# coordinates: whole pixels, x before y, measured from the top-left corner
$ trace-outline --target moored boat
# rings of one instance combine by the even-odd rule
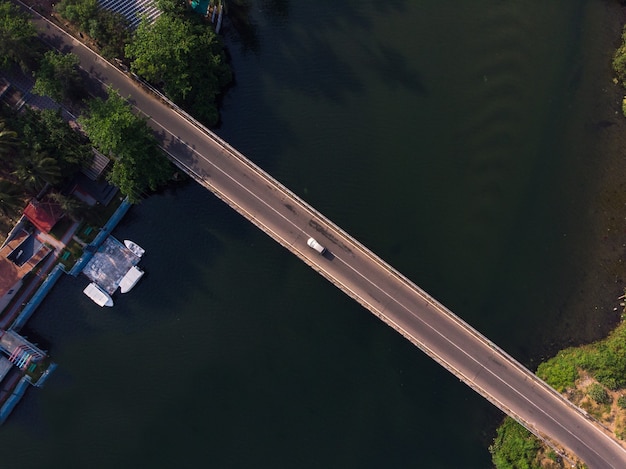
[[[145,250],[139,246],[139,245],[134,242],[130,240],[124,240],[124,243],[126,247],[138,257],[142,257],[145,252]]]
[[[120,281],[120,292],[123,293],[130,291],[144,274],[144,271],[133,265]]]
[[[111,307],[113,306],[113,301],[110,295],[100,287],[96,283],[92,282],[82,292],[89,297],[93,301],[97,304],[102,307],[104,306]]]

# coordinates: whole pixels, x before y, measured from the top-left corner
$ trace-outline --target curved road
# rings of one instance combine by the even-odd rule
[[[626,468],[626,450],[598,423],[574,406],[524,367],[335,225],[216,136],[145,91],[126,75],[43,18],[35,14],[34,21],[46,41],[60,49],[73,52],[79,56],[82,67],[103,84],[110,84],[147,116],[162,145],[173,161],[199,182],[346,293],[357,301],[494,404],[523,423],[529,430],[550,442],[556,442],[576,454],[592,468]],[[330,251],[322,257],[305,244],[309,236],[313,236]]]

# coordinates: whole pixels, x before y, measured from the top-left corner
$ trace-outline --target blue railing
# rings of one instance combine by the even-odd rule
[[[19,330],[32,315],[37,307],[39,306],[47,294],[56,282],[65,271],[63,264],[57,264],[38,289],[27,304],[24,307],[18,316],[8,329],[11,330]]]
[[[85,247],[83,254],[69,272],[70,275],[77,277],[106,238],[110,235],[112,231],[127,212],[132,205],[127,198],[126,198],[111,217],[92,242]]]
[[[0,425],[3,424],[12,411],[23,396],[29,384],[29,380],[27,376],[24,376],[17,385],[12,394],[5,402],[3,406],[0,409]]]

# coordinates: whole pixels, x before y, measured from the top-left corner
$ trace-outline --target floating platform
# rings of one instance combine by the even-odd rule
[[[139,263],[140,258],[121,242],[112,236],[109,236],[102,244],[94,254],[92,258],[82,271],[91,282],[95,283],[111,297],[117,289],[122,279],[128,272],[131,268]]]

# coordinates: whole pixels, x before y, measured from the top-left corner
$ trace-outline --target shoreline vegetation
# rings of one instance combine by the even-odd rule
[[[622,310],[618,323],[607,337],[588,344],[566,348],[560,351],[553,357],[539,364],[536,374],[577,406],[584,410],[620,440],[626,440],[626,291],[617,299]],[[574,455],[568,454],[561,448],[549,446],[527,430],[508,415],[497,429],[493,443],[489,448],[496,469],[560,469],[568,467],[586,468],[587,466]],[[622,114],[626,117],[626,24],[622,28],[621,43],[613,55],[612,66],[615,76],[613,83],[621,86],[623,97],[621,105]]]
[[[58,111],[18,106],[13,103],[0,103],[0,237],[3,241],[30,200],[52,194],[72,218],[90,217],[88,207],[69,193],[68,186],[79,171],[91,164],[93,146],[113,162],[105,178],[133,203],[178,179],[180,175],[159,148],[146,120],[133,113],[127,102],[113,89],[107,90],[107,96],[91,96],[88,76],[79,68],[77,55],[50,50],[39,38],[28,16],[10,2],[0,0],[0,22],[4,31],[0,52],[0,69],[7,71],[7,77],[28,81],[34,78],[32,93],[49,98],[61,107]],[[56,4],[51,0],[24,0],[27,5],[42,14],[129,73],[138,75],[204,124],[211,127],[219,122],[219,101],[232,82],[232,74],[224,45],[211,23],[193,11],[187,0],[156,0],[156,6],[163,12],[152,24],[144,17],[136,30],[129,29],[127,20],[119,14],[98,7],[97,0],[62,0]],[[157,41],[154,36],[177,37],[180,41]],[[69,122],[67,111],[73,115]]]
[[[3,285],[0,294],[1,334],[19,331],[63,270],[71,275],[73,267],[82,268],[83,255],[94,250],[93,241],[101,234],[108,234],[111,227],[129,207],[161,189],[187,180],[167,158],[146,118],[135,112],[128,101],[110,86],[103,91],[81,67],[77,54],[60,51],[41,40],[27,10],[9,1],[0,0],[0,161],[0,244],[2,248]],[[233,80],[224,45],[210,22],[192,11],[188,0],[154,0],[162,14],[152,23],[144,16],[135,31],[121,15],[99,7],[98,0],[63,0],[55,5],[54,0],[22,0],[25,4],[110,61],[130,77],[157,90],[208,127],[219,122],[219,101]],[[43,352],[16,336],[14,354],[8,359],[16,366],[3,369],[3,390],[0,396],[0,425],[23,396],[27,383],[40,387],[56,366]],[[24,240],[37,239],[42,246],[22,249]],[[172,41],[157,40],[156,36],[171,37]]]

